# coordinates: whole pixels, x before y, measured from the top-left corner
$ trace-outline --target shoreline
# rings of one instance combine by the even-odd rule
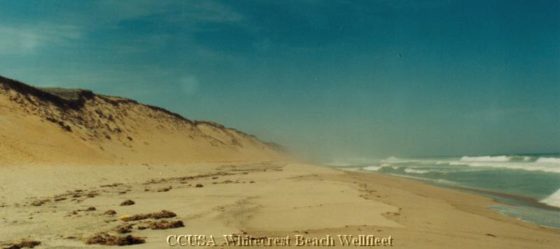
[[[96,234],[105,232],[117,236],[132,235],[144,238],[146,242],[133,248],[166,248],[165,238],[171,234],[201,234],[219,236],[226,235],[245,235],[258,238],[302,235],[311,239],[340,234],[357,236],[366,235],[394,239],[394,248],[528,248],[537,245],[541,248],[555,248],[560,242],[560,230],[533,225],[498,213],[487,207],[497,203],[487,197],[402,178],[374,173],[352,172],[307,164],[288,162],[228,164],[211,164],[85,167],[53,166],[0,167],[0,179],[4,184],[0,189],[0,224],[8,229],[0,232],[0,243],[24,238],[42,241],[41,248],[90,248],[84,241]],[[136,217],[159,210],[167,210],[177,215],[169,220],[183,221],[184,226],[162,230],[138,229],[151,219],[126,222],[119,217]],[[128,226],[129,233],[118,234],[114,228]],[[130,206],[118,205],[128,198],[136,203]],[[107,210],[113,210],[116,215],[106,215]],[[344,248],[339,244],[334,248]]]
[[[443,201],[453,208],[444,210],[435,207],[434,212],[443,211],[459,211],[468,215],[474,215],[479,217],[483,217],[484,222],[477,222],[467,219],[462,219],[457,216],[446,214],[449,218],[448,222],[439,221],[447,225],[441,226],[432,223],[428,228],[432,228],[437,230],[450,225],[449,223],[457,222],[455,226],[449,227],[448,233],[460,227],[463,232],[472,233],[477,229],[470,229],[468,224],[480,225],[482,223],[493,224],[486,227],[504,228],[502,229],[488,229],[488,232],[482,235],[489,237],[495,238],[505,231],[510,231],[518,229],[527,231],[524,236],[517,232],[517,239],[525,237],[533,232],[551,234],[560,235],[560,229],[553,227],[545,226],[522,220],[516,217],[500,213],[496,210],[491,209],[492,206],[499,205],[506,205],[488,196],[473,193],[466,190],[457,189],[434,184],[424,181],[374,172],[348,171],[341,169],[353,179],[359,179],[358,184],[366,184],[379,187],[382,186],[382,189],[393,188],[397,192],[405,191],[417,196],[421,196],[439,202]],[[403,198],[398,195],[387,194],[384,198],[379,198],[382,202],[401,207],[400,211],[404,213],[406,209],[413,210],[416,205],[411,205],[411,201],[403,201]],[[548,241],[536,235],[530,237],[536,242],[532,246],[538,245],[546,249],[546,247],[543,242]],[[472,248],[505,248],[496,244],[495,247],[478,243],[478,246],[472,246]],[[471,246],[453,244],[452,248],[471,248]],[[427,212],[415,212],[423,214],[410,216],[424,217],[423,215],[433,215],[433,213]],[[417,238],[419,230],[412,232],[417,239],[422,240],[421,236]],[[429,224],[431,218],[425,217],[425,219],[419,219]],[[518,246],[514,243],[510,243],[508,248],[514,248]],[[428,246],[414,246],[413,248],[431,248]],[[430,229],[425,229],[426,233],[434,232]],[[474,241],[461,241],[469,243],[476,244]],[[556,243],[560,243],[560,239],[555,239]],[[414,227],[414,225],[409,224],[404,225]],[[509,236],[516,240],[516,236]],[[427,206],[423,204],[417,206]]]
[[[491,199],[495,204],[493,211],[507,217],[512,217],[521,221],[532,224],[557,230],[560,230],[560,226],[542,224],[533,220],[527,220],[522,216],[510,214],[506,214],[497,210],[500,208],[535,208],[545,212],[549,211],[560,212],[560,207],[551,206],[543,203],[538,199],[531,197],[515,194],[506,193],[490,190],[467,186],[461,185],[456,185],[441,183],[431,179],[427,178],[413,177],[405,175],[393,174],[386,174],[374,171],[369,171],[361,169],[356,170],[352,170],[349,172],[358,172],[366,174],[377,174],[394,177],[407,179],[437,187],[454,190],[473,194]],[[348,171],[344,169],[339,170]]]
[[[489,206],[486,208],[489,213],[501,215],[499,216],[517,221],[519,221],[513,217],[494,211],[489,207],[492,205],[512,205],[493,198],[496,197],[500,197],[507,198],[523,202],[530,205],[530,207],[542,208],[546,210],[560,211],[560,208],[554,207],[538,202],[538,200],[528,197],[485,190],[460,186],[453,186],[435,183],[426,179],[421,179],[406,177],[407,176],[392,175],[375,172],[355,171],[349,171],[358,174],[372,174],[376,176],[375,178],[380,176],[395,179],[401,179],[415,183],[439,189],[443,191],[447,190],[471,196],[472,197],[485,199],[479,203],[484,203]],[[522,221],[523,223],[549,229],[560,232],[560,228],[549,227],[527,221]]]

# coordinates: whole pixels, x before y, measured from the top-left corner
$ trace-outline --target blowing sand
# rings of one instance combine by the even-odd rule
[[[369,173],[347,172],[305,164],[268,162],[240,164],[218,164],[164,165],[74,167],[68,166],[8,166],[0,168],[0,240],[6,246],[23,240],[41,242],[36,248],[73,248],[110,247],[106,243],[138,243],[132,248],[168,248],[166,238],[170,235],[194,234],[214,236],[219,248],[225,247],[223,235],[239,235],[243,238],[290,238],[291,247],[295,247],[295,235],[311,239],[332,235],[336,247],[342,247],[336,236],[340,234],[357,235],[370,235],[391,240],[393,248],[556,248],[560,242],[560,231],[540,227],[497,214],[486,207],[496,204],[486,198],[453,190],[439,188],[409,180]]]

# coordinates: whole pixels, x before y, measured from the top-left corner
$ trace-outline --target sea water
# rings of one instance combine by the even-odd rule
[[[444,157],[420,158],[398,158],[394,157],[378,160],[371,160],[367,163],[337,165],[367,171],[373,171],[381,173],[416,179],[442,186],[462,189],[491,197],[501,203],[491,208],[503,214],[515,217],[522,220],[544,226],[560,228],[560,154],[519,154],[511,155]]]

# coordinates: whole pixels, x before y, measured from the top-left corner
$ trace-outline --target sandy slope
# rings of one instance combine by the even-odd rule
[[[192,121],[160,108],[144,105],[132,100],[122,98],[98,95],[84,90],[66,90],[62,89],[40,90],[15,81],[0,77],[0,165],[59,164],[97,164],[185,163],[205,161],[250,161],[276,159],[282,157],[275,148],[250,135],[210,122]]]
[[[181,166],[100,166],[95,168],[63,166],[10,166],[0,168],[0,180],[3,184],[0,188],[0,241],[27,239],[41,241],[41,248],[79,248],[92,247],[83,242],[101,231],[119,235],[114,229],[125,224],[133,224],[129,234],[147,239],[145,243],[132,248],[167,248],[166,237],[171,234],[195,234],[214,235],[218,244],[224,243],[222,235],[236,234],[258,238],[302,235],[308,238],[339,234],[368,235],[393,238],[393,248],[556,248],[560,240],[560,232],[524,223],[496,214],[486,208],[494,203],[487,199],[452,190],[438,188],[409,180],[373,174],[345,172],[309,165],[276,162],[252,164],[196,164]],[[165,230],[139,229],[152,219],[124,223],[119,217],[155,212],[163,209],[174,212],[178,216],[167,220],[184,222],[184,227]],[[136,202],[130,206],[119,206],[127,198]],[[108,210],[116,210],[116,215],[103,214]],[[93,206],[94,211],[84,211]],[[337,240],[336,247],[341,247]]]

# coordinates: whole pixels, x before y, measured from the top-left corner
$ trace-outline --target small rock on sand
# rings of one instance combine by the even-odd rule
[[[160,221],[150,222],[149,227],[153,230],[161,230],[175,228],[184,227],[184,223],[181,221],[170,221],[164,220]]]
[[[106,215],[115,215],[118,213],[114,210],[108,210],[103,213]]]
[[[134,201],[130,200],[125,200],[127,201],[123,201],[120,205],[121,206],[127,206],[134,205],[135,203]]]
[[[139,214],[131,216],[122,217],[121,220],[124,221],[134,221],[148,219],[158,219],[171,218],[176,217],[176,214],[173,212],[165,210],[160,211],[152,213],[143,214]]]
[[[16,249],[29,248],[33,248],[36,246],[40,245],[41,243],[40,241],[28,240],[22,240],[18,242],[11,243],[1,248],[8,249]]]
[[[131,236],[133,235],[121,236],[117,236],[106,233],[99,233],[91,237],[86,240],[86,244],[112,245],[122,246],[126,245],[130,245],[139,244],[145,243],[145,239],[139,237]]]

